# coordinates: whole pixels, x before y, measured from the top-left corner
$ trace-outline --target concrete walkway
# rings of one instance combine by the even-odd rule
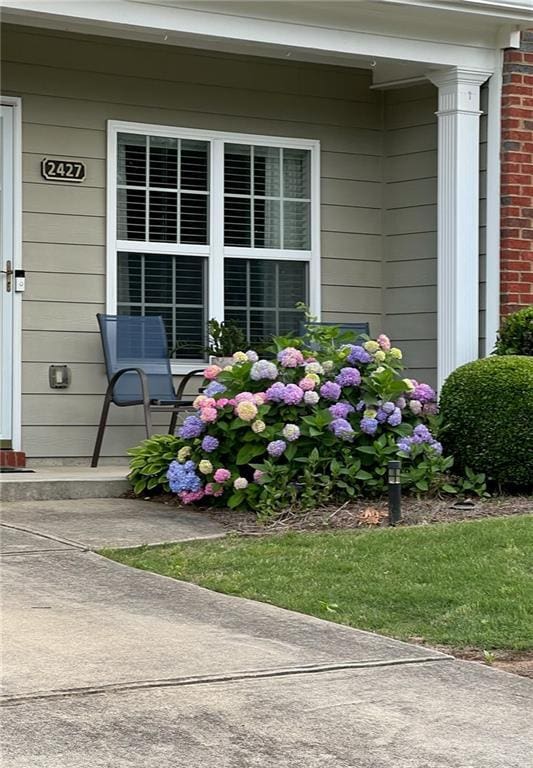
[[[87,549],[114,543],[123,546],[198,536],[220,536],[220,528],[199,515],[148,503],[118,500],[4,504],[3,569],[3,768],[154,768],[169,765],[195,768],[286,767],[409,768],[528,768],[533,765],[530,715],[533,704],[532,682],[474,664],[459,662],[438,653],[255,602],[224,595],[108,561]]]

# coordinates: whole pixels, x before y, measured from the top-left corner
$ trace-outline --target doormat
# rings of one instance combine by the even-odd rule
[[[0,474],[7,473],[33,473],[36,471],[35,470],[24,468],[17,468],[13,467],[1,466],[0,469]]]

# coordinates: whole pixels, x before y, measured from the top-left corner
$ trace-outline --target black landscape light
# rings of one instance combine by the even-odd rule
[[[388,487],[389,525],[394,526],[400,521],[401,517],[401,462],[398,460],[392,460],[388,462]]]

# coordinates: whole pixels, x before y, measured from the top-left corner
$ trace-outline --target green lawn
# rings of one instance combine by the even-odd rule
[[[430,644],[487,649],[533,649],[533,516],[516,516],[479,521],[354,532],[292,533],[255,539],[234,537],[214,541],[177,544],[128,550],[104,550],[102,554],[123,563],[201,585],[214,590],[266,602],[333,621],[403,639],[422,638]]]

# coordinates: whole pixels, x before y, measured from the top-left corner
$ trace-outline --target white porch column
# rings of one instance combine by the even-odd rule
[[[479,314],[478,285],[479,263],[479,116],[479,88],[491,73],[455,68],[429,73],[428,77],[439,89],[438,108],[438,270],[438,383],[440,388],[445,378],[458,366],[478,357]]]

